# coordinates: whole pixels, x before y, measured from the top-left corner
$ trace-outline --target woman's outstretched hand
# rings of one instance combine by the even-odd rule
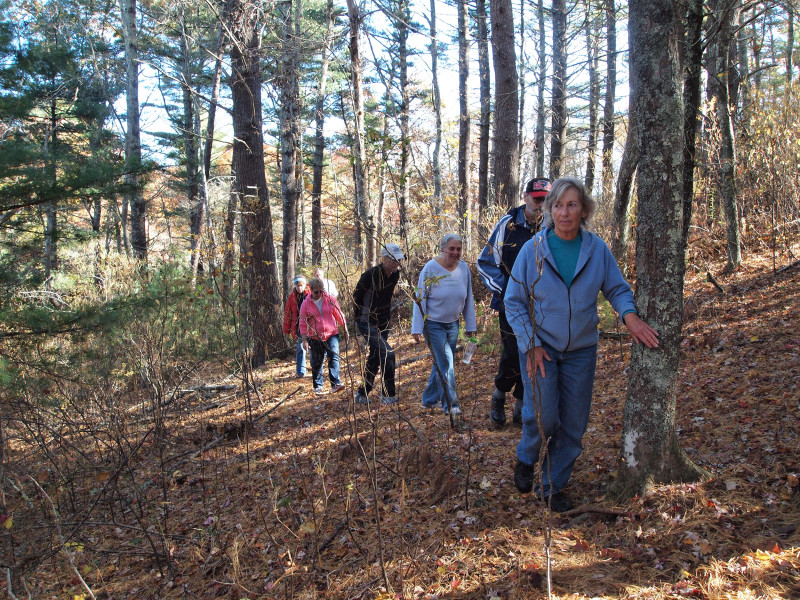
[[[535,380],[535,370],[538,370],[542,377],[545,378],[545,366],[544,361],[551,361],[552,359],[543,347],[539,346],[534,349],[527,352],[527,371],[528,375],[531,380]]]
[[[658,332],[650,326],[637,315],[632,312],[625,315],[624,320],[625,325],[632,337],[635,343],[642,343],[649,348],[658,348]]]

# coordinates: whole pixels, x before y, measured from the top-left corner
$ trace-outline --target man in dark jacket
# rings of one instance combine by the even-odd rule
[[[477,269],[484,283],[492,292],[491,307],[498,311],[501,339],[503,348],[491,401],[490,420],[500,427],[506,423],[505,411],[506,393],[512,391],[515,401],[513,420],[515,424],[522,424],[521,414],[524,391],[520,370],[517,342],[512,328],[508,322],[503,304],[503,296],[507,287],[511,270],[522,247],[539,230],[542,220],[542,208],[544,199],[551,188],[550,179],[536,177],[527,183],[524,196],[524,204],[510,210],[495,226],[477,262]]]
[[[382,379],[381,399],[384,404],[397,403],[395,381],[395,354],[388,342],[392,295],[399,280],[399,262],[405,258],[401,248],[396,244],[387,244],[383,247],[381,263],[365,271],[360,278],[353,293],[354,313],[357,327],[369,347],[369,352],[365,367],[364,380],[358,389],[355,399],[359,404],[367,404],[367,398],[374,385],[374,380],[380,368]]]

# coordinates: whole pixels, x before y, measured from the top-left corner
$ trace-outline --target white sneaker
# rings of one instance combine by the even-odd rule
[[[450,410],[450,414],[456,416],[458,416],[462,414],[460,407],[456,406]]]

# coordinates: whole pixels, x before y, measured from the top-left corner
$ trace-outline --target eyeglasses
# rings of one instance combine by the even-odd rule
[[[311,292],[312,295],[318,295],[323,293],[323,289],[312,289]]]
[[[527,196],[528,195],[532,202],[532,203],[537,204],[541,204],[543,203],[545,198],[540,196],[541,197],[535,197],[532,192],[528,192]]]

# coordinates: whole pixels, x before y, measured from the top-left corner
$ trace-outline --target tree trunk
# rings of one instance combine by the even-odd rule
[[[367,229],[367,239],[373,233],[367,205],[365,173],[366,154],[365,149],[365,124],[363,90],[363,68],[361,59],[359,38],[361,23],[363,18],[360,14],[358,6],[354,0],[347,0],[350,29],[349,39],[350,67],[354,118],[353,147],[354,164],[353,168],[354,180],[354,209],[356,225],[354,244],[354,259],[363,266],[364,256],[362,237],[362,229]]]
[[[586,187],[590,194],[594,186],[596,157],[598,136],[598,117],[600,96],[598,35],[594,28],[594,18],[591,17],[591,3],[586,8],[590,15],[586,20],[585,30],[587,45],[587,57],[589,69],[589,115],[586,171],[584,181]]]
[[[495,122],[494,131],[495,139],[494,148],[495,204],[509,208],[517,204],[519,199],[518,110],[518,90],[513,9],[511,0],[490,0],[493,60],[495,77]]]
[[[300,0],[284,0],[279,4],[283,26],[281,45],[281,60],[277,84],[279,95],[282,206],[283,210],[282,273],[283,290],[284,296],[291,291],[291,281],[295,273],[298,245],[298,208],[300,193],[297,176],[299,168],[298,159],[299,154],[300,114],[299,71],[299,39],[295,32],[295,26],[299,22],[301,9]]]
[[[786,72],[787,90],[791,95],[791,86],[793,79],[793,64],[794,42],[794,20],[795,14],[792,2],[787,2],[785,6],[787,14],[786,58]]]
[[[684,248],[688,248],[688,234],[694,207],[694,171],[696,159],[696,144],[698,119],[701,96],[701,77],[703,46],[702,41],[703,15],[703,0],[687,0],[687,14],[684,50],[684,142],[682,194],[683,198],[683,212],[682,243]]]
[[[429,20],[432,81],[432,95],[435,123],[435,136],[432,160],[432,167],[434,184],[433,209],[436,216],[440,216],[442,211],[442,182],[440,161],[442,138],[442,106],[439,79],[438,59],[439,55],[439,45],[437,33],[436,0],[430,0],[430,15]]]
[[[458,12],[459,68],[459,136],[458,159],[458,200],[459,232],[465,240],[469,239],[469,226],[470,192],[469,177],[471,152],[470,145],[470,118],[468,85],[469,69],[468,9],[467,0],[458,0],[457,7]]]
[[[208,109],[208,113],[205,138],[204,153],[204,165],[205,179],[209,180],[211,176],[211,160],[213,148],[216,112],[221,84],[222,60],[225,49],[226,38],[225,34],[225,28],[229,26],[228,22],[229,18],[230,0],[225,0],[223,4],[223,8],[220,20],[220,27],[217,42],[214,75],[211,99]]]
[[[567,109],[567,91],[566,87],[567,67],[567,34],[566,30],[567,20],[565,0],[553,0],[552,10],[553,46],[553,71],[552,104],[551,144],[550,161],[550,177],[555,180],[562,175],[563,164],[565,155]]]
[[[401,140],[400,145],[400,193],[398,198],[400,238],[407,241],[408,228],[407,210],[410,200],[410,167],[411,135],[409,123],[410,114],[410,98],[408,72],[408,39],[409,35],[408,24],[411,20],[410,13],[409,0],[400,0],[398,9],[399,13],[397,22],[398,36],[398,51],[401,101],[399,115]]]
[[[624,416],[619,475],[614,492],[631,495],[641,493],[651,484],[697,480],[701,473],[680,448],[674,426],[683,305],[684,267],[684,250],[681,244],[682,210],[683,103],[681,92],[678,29],[671,0],[641,0],[630,5],[629,32],[631,48],[631,84],[639,133],[638,205],[636,258],[637,278],[636,303],[642,317],[659,332],[659,349],[649,349],[639,344],[633,348]]]
[[[629,220],[631,195],[633,188],[633,183],[638,163],[638,149],[637,128],[635,110],[635,104],[631,96],[628,124],[628,130],[617,181],[616,195],[614,201],[612,232],[612,252],[623,273],[627,276],[628,267],[627,254],[629,236]]]
[[[535,140],[536,152],[535,162],[536,166],[535,171],[537,177],[544,177],[545,143],[545,91],[547,76],[547,51],[545,22],[543,0],[538,0],[537,10],[537,14],[539,37],[537,58],[539,66],[539,73],[537,85],[538,90],[537,105],[537,120]]]
[[[606,90],[603,121],[602,176],[602,197],[604,203],[610,202],[613,193],[614,175],[613,155],[615,140],[615,111],[616,89],[616,61],[617,57],[616,40],[616,12],[614,0],[605,0],[607,65],[606,78]]]
[[[237,195],[242,215],[240,236],[242,340],[244,354],[251,353],[251,365],[256,368],[266,362],[268,348],[277,348],[283,345],[279,314],[281,298],[272,229],[272,220],[265,172],[262,125],[259,9],[253,0],[231,0],[231,29],[234,37],[230,51],[232,71],[231,85],[234,141],[231,167],[234,175],[233,192]]]
[[[728,260],[726,271],[731,272],[741,266],[741,249],[737,200],[735,137],[730,100],[730,53],[733,40],[733,25],[738,22],[739,0],[720,0],[716,5],[712,4],[711,18],[714,22],[717,33],[716,46],[716,55],[717,61],[712,80],[711,90],[716,100],[716,110],[721,137],[720,148],[720,190],[727,226],[726,232]]]
[[[187,199],[190,209],[190,263],[193,283],[201,267],[200,254],[200,243],[204,218],[204,197],[199,193],[198,176],[198,139],[195,135],[195,117],[193,91],[193,80],[191,68],[191,60],[188,34],[186,32],[184,15],[181,14],[180,25],[181,37],[180,42],[182,87],[183,116],[182,127],[183,131],[186,172]]]
[[[316,103],[314,112],[315,120],[315,139],[313,161],[313,176],[311,197],[312,209],[312,263],[317,264],[322,264],[322,182],[323,178],[325,141],[324,136],[325,107],[329,62],[334,32],[334,9],[333,0],[327,0],[326,15],[326,40],[323,48]]]
[[[520,2],[520,7],[519,35],[515,36],[517,40],[518,72],[518,148],[517,153],[521,160],[523,156],[523,141],[525,133],[525,104],[526,88],[525,73],[529,60],[525,50],[525,30],[526,2]],[[526,174],[522,172],[519,177],[521,178]]]
[[[478,51],[480,101],[480,117],[479,130],[480,134],[478,174],[478,196],[480,239],[487,239],[489,232],[489,228],[484,222],[484,215],[489,203],[489,152],[491,113],[491,82],[486,4],[486,0],[476,0],[476,32]]]
[[[125,144],[125,201],[130,207],[130,242],[134,257],[138,260],[146,261],[147,257],[146,203],[143,195],[141,170],[142,166],[139,111],[139,76],[138,37],[136,17],[136,0],[119,0],[125,52],[126,78],[126,121]],[[124,204],[123,210],[127,212]]]

